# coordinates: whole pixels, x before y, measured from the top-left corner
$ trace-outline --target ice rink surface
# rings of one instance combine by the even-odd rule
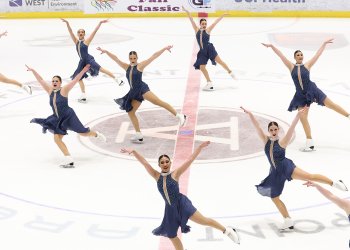
[[[188,150],[205,140],[212,141],[193,164],[182,184],[195,207],[203,214],[216,219],[223,224],[236,227],[241,235],[241,245],[236,245],[219,232],[190,222],[191,232],[181,236],[186,250],[233,249],[290,250],[295,249],[340,250],[349,248],[350,225],[344,212],[326,199],[314,189],[303,186],[301,180],[286,183],[282,198],[296,223],[294,232],[281,234],[277,229],[283,219],[270,199],[259,195],[254,186],[268,175],[269,164],[263,152],[263,146],[246,116],[238,107],[242,105],[255,113],[264,128],[270,120],[277,120],[285,132],[296,113],[286,111],[294,94],[294,86],[288,70],[270,48],[266,49],[261,43],[273,43],[291,60],[296,49],[302,50],[306,61],[312,57],[325,39],[334,37],[334,43],[329,45],[311,71],[311,78],[333,101],[350,111],[349,48],[349,19],[224,18],[211,33],[211,40],[220,56],[232,69],[239,80],[234,82],[220,65],[207,67],[217,90],[212,93],[200,90],[206,83],[199,71],[194,71],[192,64],[198,50],[190,22],[183,18],[136,18],[132,19],[111,19],[101,27],[88,49],[100,65],[126,81],[125,72],[106,56],[95,50],[99,46],[109,50],[128,63],[128,52],[134,50],[138,52],[140,62],[167,45],[174,45],[172,53],[165,52],[144,70],[144,80],[155,94],[179,110],[186,108],[196,115],[195,124],[178,133],[177,120],[167,112],[148,102],[143,102],[138,113],[146,143],[138,145],[128,142],[133,130],[126,113],[120,110],[113,100],[124,95],[129,89],[128,83],[121,87],[103,74],[85,81],[89,101],[85,104],[77,102],[80,92],[78,85],[69,94],[70,105],[83,123],[106,134],[108,142],[104,144],[94,139],[81,138],[72,131],[64,139],[75,160],[76,169],[63,169],[58,167],[63,157],[54,143],[52,133],[42,134],[40,126],[28,122],[35,117],[47,117],[52,113],[46,92],[42,90],[31,73],[26,71],[25,63],[34,68],[49,82],[54,75],[60,75],[67,82],[78,64],[78,57],[65,25],[60,19],[0,20],[0,31],[8,30],[8,36],[0,38],[0,73],[33,86],[33,95],[29,96],[20,89],[6,84],[0,84],[0,126],[1,130],[0,185],[0,248],[8,250],[30,249],[41,250],[60,250],[173,249],[160,244],[160,238],[152,235],[151,231],[160,225],[165,206],[153,179],[149,177],[141,165],[131,157],[119,153],[120,147],[133,147],[145,156],[157,169],[157,157],[164,153],[172,156],[176,150]],[[296,165],[309,172],[327,175],[332,179],[341,179],[350,186],[350,120],[324,107],[312,104],[309,116],[317,151],[304,154],[298,150],[306,141],[301,124],[297,125],[294,138],[286,154]],[[69,19],[74,32],[83,27],[89,35],[101,19]],[[194,143],[184,149],[176,145],[178,136],[194,135]],[[332,189],[334,193],[344,198],[350,198],[350,194]],[[188,86],[196,87],[193,93]]]

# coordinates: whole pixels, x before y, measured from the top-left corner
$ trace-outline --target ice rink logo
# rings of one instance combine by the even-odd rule
[[[12,7],[17,7],[22,6],[22,0],[9,0],[9,6]]]
[[[194,135],[195,145],[207,140],[211,140],[210,151],[205,152],[198,157],[196,161],[211,162],[218,162],[233,161],[257,157],[263,155],[262,147],[259,142],[259,138],[250,122],[249,117],[240,110],[231,108],[201,107],[198,112],[196,125],[194,130],[183,130],[179,132],[183,135]],[[162,152],[173,152],[176,144],[178,129],[177,120],[166,111],[158,108],[152,109],[143,109],[138,112],[139,121],[142,121],[142,131],[145,143],[136,145],[141,152],[148,159],[157,159]],[[120,153],[120,147],[132,148],[136,146],[129,139],[136,133],[126,113],[121,112],[105,116],[86,124],[91,130],[103,131],[107,139],[107,143],[84,137],[79,138],[83,144],[97,152],[107,155],[120,158],[126,158],[130,157]],[[258,121],[266,126],[271,120],[279,122],[282,135],[289,128],[288,124],[274,117],[262,114],[256,113]]]
[[[190,6],[196,9],[207,9],[212,8],[212,4],[211,2],[213,1],[209,0],[189,0],[189,2]]]
[[[99,11],[111,11],[113,10],[113,6],[118,2],[115,0],[91,0],[91,5]]]

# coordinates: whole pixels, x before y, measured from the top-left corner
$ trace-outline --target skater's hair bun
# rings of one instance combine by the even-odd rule
[[[301,52],[301,50],[296,50],[294,53],[294,58],[295,56],[298,52]]]
[[[165,157],[170,160],[170,157],[168,155],[164,154],[160,156],[159,156],[158,160],[158,164],[159,164],[161,159],[164,157]]]
[[[62,78],[60,76],[56,75],[52,77],[54,78],[58,78],[60,82],[62,82]]]
[[[275,125],[275,126],[279,127],[278,123],[274,121],[271,121],[268,125],[268,130],[271,126]]]
[[[136,55],[137,57],[137,52],[135,51],[130,51],[129,53],[129,57],[131,55]]]

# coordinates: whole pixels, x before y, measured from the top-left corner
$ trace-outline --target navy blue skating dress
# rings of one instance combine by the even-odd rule
[[[131,102],[132,100],[136,100],[140,102],[144,101],[143,94],[144,94],[150,90],[147,84],[142,81],[142,72],[137,69],[137,65],[130,65],[126,71],[126,77],[129,83],[130,89],[129,91],[124,97],[113,100],[120,106],[120,109],[124,110],[127,112],[131,111],[133,107],[132,108]]]
[[[178,228],[181,227],[181,232],[186,233],[190,231],[190,227],[187,224],[188,220],[197,210],[192,204],[190,200],[184,195],[179,192],[179,186],[178,182],[171,177],[171,173],[165,174],[162,173],[157,182],[157,187],[163,198],[165,202],[165,210],[163,220],[160,226],[152,231],[154,235],[167,237],[172,238],[176,237]]]
[[[310,106],[314,102],[324,107],[324,100],[326,99],[326,95],[317,87],[315,83],[310,80],[310,73],[308,69],[304,65],[296,64],[293,69],[291,73],[292,78],[296,89],[296,92],[289,106],[288,111],[296,110],[300,107],[304,107],[305,105]]]
[[[68,104],[68,98],[61,95],[60,90],[56,91],[53,91],[50,95],[50,105],[52,108],[54,114],[50,116],[45,119],[41,118],[35,118],[31,120],[31,123],[36,123],[42,126],[43,133],[46,133],[47,130],[54,134],[66,135],[68,129],[77,133],[85,133],[90,131],[90,129],[83,126],[83,125],[80,121],[72,108]]]
[[[207,30],[202,30],[200,28],[196,34],[197,43],[198,43],[200,49],[197,54],[197,58],[195,64],[193,65],[197,70],[200,69],[200,65],[206,65],[209,59],[210,59],[213,65],[216,65],[215,58],[218,54],[215,49],[215,48],[212,43],[209,42],[210,36],[206,31]]]
[[[88,46],[85,44],[83,40],[79,40],[76,44],[76,49],[80,59],[78,66],[74,73],[71,77],[71,79],[75,79],[73,78],[80,73],[87,64],[90,64],[89,74],[92,76],[97,76],[101,67],[95,60],[93,56],[91,56],[88,52]],[[80,81],[81,80],[88,77],[86,73],[81,77]]]
[[[285,149],[279,145],[278,140],[274,141],[269,139],[265,146],[265,153],[270,163],[270,171],[268,176],[258,185],[256,185],[258,191],[261,195],[266,196],[273,198],[278,196],[282,193],[284,186],[285,180],[292,181],[292,174],[296,166],[293,161],[285,157]]]

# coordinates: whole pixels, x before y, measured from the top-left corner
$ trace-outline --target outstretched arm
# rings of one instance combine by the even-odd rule
[[[94,30],[91,34],[87,39],[85,39],[84,43],[87,45],[89,45],[93,39],[99,29],[103,23],[107,23],[108,21],[108,19],[100,21],[96,28]]]
[[[128,153],[129,155],[133,154],[136,159],[144,166],[146,170],[149,174],[151,176],[157,181],[160,175],[160,173],[154,169],[153,168],[146,160],[144,157],[135,150],[131,149],[123,148],[121,149],[121,153]]]
[[[48,84],[48,83],[44,81],[42,77],[37,73],[35,69],[32,68],[27,65],[24,65],[27,67],[27,71],[31,71],[32,72],[34,76],[45,91],[49,94],[51,93],[53,88],[52,87],[52,86]]]
[[[182,5],[182,10],[185,11],[188,17],[195,32],[196,34],[199,29],[197,25],[195,23],[193,18],[188,10],[186,10]]]
[[[0,38],[3,36],[7,36],[7,33],[9,32],[5,31],[2,33],[0,33]]]
[[[309,107],[305,107],[302,109],[298,110],[298,112],[295,117],[287,132],[283,138],[279,141],[280,146],[284,148],[286,148],[288,145],[292,137],[296,126],[300,118],[301,114],[307,110],[308,108]]]
[[[70,25],[68,21],[62,18],[60,19],[65,23],[66,23],[70,36],[72,39],[75,45],[78,41],[78,40],[74,34]]]
[[[350,201],[345,199],[342,199],[338,197],[332,193],[328,190],[324,188],[320,185],[311,181],[308,181],[302,185],[306,185],[308,187],[314,187],[324,196],[331,201],[337,205],[342,209],[349,215],[350,213]]]
[[[110,52],[99,47],[96,49],[102,52],[100,53],[103,54],[105,53],[107,55],[113,60],[122,68],[126,71],[129,65],[127,63],[123,62],[115,55]]]
[[[73,80],[64,86],[62,88],[61,93],[63,96],[67,96],[69,92],[75,85],[83,76],[90,68],[90,64],[88,64],[79,72],[80,73],[76,75]]]
[[[282,61],[290,71],[292,71],[294,66],[292,62],[287,59],[282,53],[281,51],[277,49],[274,45],[270,44],[267,44],[263,43],[261,44],[268,48],[271,48],[277,55]]]
[[[251,120],[258,134],[258,135],[262,141],[263,141],[265,145],[268,140],[268,138],[267,136],[263,131],[255,117],[252,113],[252,112],[242,107],[240,107],[245,113],[249,115],[250,120]]]
[[[163,52],[167,50],[168,51],[171,53],[171,50],[173,46],[172,45],[168,45],[170,46],[167,46],[160,50],[156,52],[148,59],[139,63],[138,66],[137,66],[140,71],[144,71],[142,70],[147,66],[153,61],[160,56]]]
[[[224,14],[215,20],[206,30],[208,34],[212,31],[217,24],[222,20],[224,16],[228,16],[230,14],[226,13]]]
[[[327,45],[328,44],[333,43],[333,39],[334,41],[333,37],[332,39],[329,39],[324,42],[316,53],[309,61],[305,63],[305,67],[308,69],[310,69],[316,62],[323,52],[325,48]]]
[[[202,143],[195,149],[195,150],[189,158],[178,168],[172,173],[172,177],[176,180],[178,180],[181,175],[189,168],[192,163],[197,157],[202,150],[203,148],[207,147],[210,143],[210,141],[206,141]]]

